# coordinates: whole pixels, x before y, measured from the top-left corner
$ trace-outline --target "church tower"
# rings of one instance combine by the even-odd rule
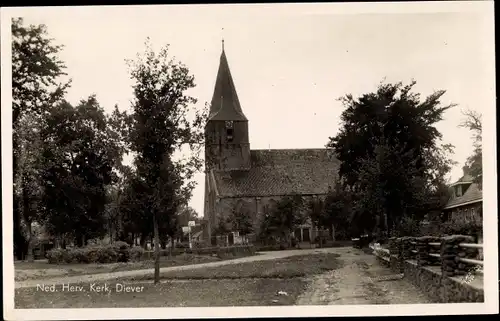
[[[223,171],[240,170],[248,170],[250,167],[250,149],[248,127],[248,121],[241,108],[224,49],[224,42],[222,42],[222,51],[209,115],[205,129],[205,152],[206,168],[208,172],[210,169]]]

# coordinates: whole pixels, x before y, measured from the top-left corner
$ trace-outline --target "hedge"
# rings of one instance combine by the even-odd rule
[[[178,248],[174,248],[171,253],[173,257],[174,256],[184,254],[207,255],[217,256],[221,258],[236,257],[251,255],[255,254],[256,250],[253,245],[234,245],[236,246],[220,247],[213,247],[195,248],[191,249],[187,248],[183,249]],[[145,251],[142,256],[142,259],[150,259],[154,258],[154,251]],[[170,255],[170,250],[169,249],[160,251],[160,256],[166,256]]]
[[[130,258],[131,250],[128,244],[124,242],[117,242],[109,245],[95,245],[82,248],[56,249],[49,250],[47,253],[48,262],[52,264],[71,263],[105,263],[128,262]]]
[[[148,260],[154,258],[154,251],[144,251],[143,247],[137,246],[130,247],[127,243],[121,242],[117,242],[109,245],[91,246],[80,248],[58,249],[53,249],[47,252],[48,262],[52,264],[77,263],[110,263],[136,261]],[[173,249],[172,255],[179,255],[184,253],[188,254],[203,255],[212,255],[224,259],[251,255],[255,254],[255,247],[252,245],[240,245],[242,246],[214,247],[194,249]],[[160,251],[160,256],[168,256],[170,253],[170,249]]]

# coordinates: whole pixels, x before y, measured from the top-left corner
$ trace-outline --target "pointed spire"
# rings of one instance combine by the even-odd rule
[[[231,74],[224,48],[224,41],[222,38],[222,50],[220,58],[220,62],[210,109],[209,120],[223,120],[248,121],[242,111]]]
[[[224,52],[224,37],[223,32],[224,34],[224,28],[222,28],[222,38],[221,36],[222,42],[222,52]]]

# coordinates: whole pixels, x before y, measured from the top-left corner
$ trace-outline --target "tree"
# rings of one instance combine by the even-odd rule
[[[119,239],[123,241],[128,240],[133,244],[135,243],[135,239],[140,235],[140,245],[145,248],[146,242],[146,238],[152,233],[152,217],[145,210],[145,205],[147,207],[148,197],[150,190],[143,180],[138,175],[134,169],[125,178],[122,195],[119,201],[119,211],[121,219],[121,228],[119,234]]]
[[[323,215],[319,218],[318,223],[320,227],[328,229],[331,235],[335,235],[335,238],[339,237],[344,238],[350,233],[351,224],[351,217],[353,210],[353,201],[352,194],[345,190],[340,180],[337,180],[332,189],[330,189],[323,203]]]
[[[105,205],[107,201],[107,187],[116,181],[117,177],[113,170],[121,163],[122,149],[115,139],[114,129],[109,125],[108,118],[94,96],[90,96],[87,100],[82,100],[75,108],[66,102],[59,104],[50,110],[46,120],[46,125],[41,134],[44,140],[43,159],[43,172],[42,176],[47,227],[50,232],[60,237],[65,233],[75,237],[77,245],[82,246],[91,238],[102,236],[105,231]]]
[[[195,223],[199,221],[198,212],[197,214],[196,210],[189,206],[182,206],[181,208],[180,206],[178,217],[179,215],[179,222],[180,226],[187,226],[189,221],[194,221]]]
[[[182,230],[182,226],[179,219],[180,219],[179,215],[174,215],[166,218],[162,218],[160,225],[159,230],[162,235],[166,236],[170,239],[171,243],[169,254],[170,258],[172,256],[172,252],[175,244],[175,240],[182,236],[183,234]],[[166,240],[165,241],[166,244]]]
[[[21,142],[23,133],[28,129],[22,127],[33,122],[39,123],[43,121],[45,113],[54,105],[61,101],[67,89],[70,85],[70,81],[61,82],[61,78],[66,75],[64,64],[58,59],[57,54],[61,51],[62,46],[54,45],[53,39],[49,38],[46,26],[42,25],[24,27],[22,18],[14,18],[11,25],[12,39],[12,94],[13,102],[12,106],[13,136],[13,164],[14,190],[18,192],[25,189],[24,196],[27,190],[33,190],[29,188],[24,188],[18,185],[31,180],[20,176],[18,163],[20,158],[27,158],[21,155],[29,150],[34,153],[33,146],[27,146],[27,141]],[[25,203],[22,193],[14,192],[14,245],[18,258],[22,258],[27,250],[26,244],[26,238],[31,239],[29,233],[24,233],[21,227],[31,225],[23,220],[23,208]],[[27,116],[29,120],[22,120]],[[26,213],[31,212],[27,209]]]
[[[441,120],[445,111],[454,105],[441,106],[440,100],[446,91],[438,91],[421,101],[420,95],[412,92],[415,82],[405,86],[400,83],[394,84],[381,84],[376,92],[365,94],[356,99],[351,95],[347,95],[341,99],[346,108],[342,114],[342,127],[338,135],[331,138],[327,146],[333,149],[341,163],[339,173],[344,186],[356,199],[353,211],[353,221],[360,232],[366,231],[371,232],[375,227],[389,233],[404,216],[422,218],[428,210],[436,208],[438,200],[436,195],[445,181],[445,176],[449,171],[454,162],[447,155],[453,150],[451,145],[440,145],[441,134],[434,125]]]
[[[17,164],[18,172],[16,176],[17,181],[14,185],[15,188],[14,193],[16,199],[21,200],[21,206],[16,209],[23,219],[22,223],[26,230],[27,258],[28,261],[33,261],[33,255],[32,250],[33,242],[33,232],[32,228],[34,223],[42,219],[42,204],[41,200],[43,191],[41,187],[41,155],[42,141],[40,135],[40,119],[31,115],[27,115],[19,120],[18,135],[17,134],[18,143],[18,147],[22,152],[18,153]]]
[[[465,118],[459,126],[468,129],[473,132],[473,144],[474,150],[472,155],[467,158],[466,165],[469,170],[469,174],[473,177],[473,181],[479,185],[482,189],[482,117],[480,113],[471,110],[467,110],[463,112]]]
[[[231,209],[230,214],[228,218],[228,222],[231,230],[233,231],[237,231],[243,236],[250,234],[254,231],[253,220],[250,211],[242,204],[235,204]]]
[[[305,214],[305,204],[301,195],[295,194],[291,195],[285,196],[279,200],[271,210],[270,215],[266,216],[263,223],[264,230],[262,232],[268,235],[273,235],[279,237],[279,239],[286,242],[290,245],[292,231],[299,225],[305,223],[307,218]]]
[[[314,226],[320,229],[329,228],[325,223],[327,221],[327,217],[325,209],[325,203],[323,199],[319,198],[312,198],[307,204],[308,209],[309,211],[309,215]],[[319,236],[319,244],[321,248],[322,246],[323,236]]]
[[[149,197],[142,207],[145,214],[152,217],[155,243],[155,283],[159,283],[159,229],[161,220],[169,221],[177,212],[180,205],[185,204],[190,197],[194,184],[191,179],[196,171],[201,169],[202,163],[199,154],[203,139],[203,126],[206,119],[206,109],[202,113],[191,108],[197,101],[185,92],[195,87],[194,78],[185,65],[170,58],[168,46],[163,47],[158,53],[154,52],[148,38],[144,54],[138,54],[136,61],[128,60],[134,93],[133,110],[130,136],[131,150],[137,154],[134,163],[136,167],[138,179],[143,183]],[[175,153],[181,151],[184,146],[190,146],[191,152],[188,157],[176,157]]]

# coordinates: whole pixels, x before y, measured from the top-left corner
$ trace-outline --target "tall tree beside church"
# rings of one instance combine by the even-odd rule
[[[306,219],[306,205],[301,195],[295,194],[282,197],[271,210],[270,215],[266,216],[265,221],[266,221],[263,225],[268,227],[270,233],[279,237],[280,239],[286,241],[290,246],[291,238],[291,234],[298,225],[305,223]]]
[[[252,219],[250,211],[243,205],[239,206],[236,205],[231,208],[230,216],[229,214],[228,221],[232,231],[239,231],[240,235],[245,236],[253,232],[254,228]]]
[[[146,42],[146,48],[143,54],[138,54],[136,60],[128,60],[134,93],[131,134],[130,139],[132,151],[136,153],[135,163],[138,177],[149,191],[148,201],[144,203],[143,209],[146,214],[152,217],[154,233],[155,261],[155,283],[159,283],[159,226],[161,220],[168,221],[177,213],[178,208],[190,198],[194,183],[191,179],[196,171],[201,169],[202,165],[199,153],[203,140],[203,128],[206,114],[192,109],[197,100],[188,95],[187,91],[195,87],[194,78],[185,65],[171,58],[168,45],[164,47],[157,53],[153,50],[149,38]],[[177,154],[186,146],[190,146],[191,152],[187,158]]]
[[[85,245],[87,239],[103,236],[105,222],[104,217],[107,200],[107,189],[117,178],[113,170],[121,166],[122,148],[108,117],[93,95],[87,99],[82,101],[75,107],[66,102],[59,104],[52,108],[47,118],[45,127],[41,134],[44,140],[43,157],[43,172],[42,179],[44,191],[43,199],[46,210],[46,221],[48,230],[55,235],[61,236],[66,233],[74,237],[79,246]]]
[[[472,155],[467,158],[466,165],[469,169],[469,172],[473,179],[475,183],[482,187],[482,115],[479,113],[471,110],[467,110],[463,112],[465,118],[460,125],[460,127],[468,128],[473,134],[473,146],[474,150]]]
[[[29,150],[31,154],[40,152],[40,146],[30,146],[37,141],[22,140],[25,124],[33,122],[39,123],[43,121],[45,113],[55,104],[61,101],[71,81],[61,81],[66,74],[64,71],[66,67],[57,57],[63,47],[55,44],[49,36],[45,25],[36,25],[25,26],[22,18],[14,18],[11,23],[12,43],[12,94],[13,102],[12,106],[13,138],[13,160],[14,192],[14,245],[16,254],[20,259],[26,250],[24,246],[26,238],[32,238],[23,234],[21,226],[28,226],[27,222],[23,220],[24,197],[37,198],[39,190],[23,185],[23,182],[30,182],[36,184],[31,178],[25,177],[20,174],[19,163],[20,158],[31,158],[20,155]],[[24,121],[22,120],[29,115],[30,120]],[[31,216],[28,209],[24,215]],[[37,195],[31,194],[36,190]],[[28,174],[31,171],[23,171]]]
[[[354,222],[371,222],[366,226],[361,226],[363,230],[370,231],[377,225],[386,231],[400,222],[402,216],[419,217],[437,206],[439,197],[436,197],[445,181],[445,176],[453,164],[448,155],[453,147],[440,144],[441,134],[435,126],[443,117],[444,112],[454,105],[442,105],[440,101],[446,91],[438,91],[423,99],[416,93],[412,92],[415,82],[405,86],[400,83],[394,84],[381,84],[376,92],[364,94],[357,98],[347,95],[341,99],[345,109],[341,116],[342,126],[338,134],[331,138],[327,146],[333,148],[341,164],[339,173],[346,189],[360,196],[354,211]]]
[[[22,152],[18,153],[17,162],[17,177],[18,181],[14,185],[14,193],[21,202],[18,209],[22,219],[22,225],[26,231],[27,255],[26,259],[33,262],[32,248],[33,232],[32,227],[35,222],[42,223],[43,217],[43,208],[42,199],[43,193],[41,176],[42,170],[41,153],[42,145],[42,141],[40,133],[41,127],[40,118],[32,114],[25,116],[19,120],[19,124],[17,131],[18,147]]]
[[[348,193],[343,187],[341,181],[337,179],[332,189],[328,193],[323,203],[323,214],[318,221],[319,226],[328,229],[335,238],[341,237],[339,238],[345,239],[351,231],[351,222],[350,220],[354,201],[351,193]]]

